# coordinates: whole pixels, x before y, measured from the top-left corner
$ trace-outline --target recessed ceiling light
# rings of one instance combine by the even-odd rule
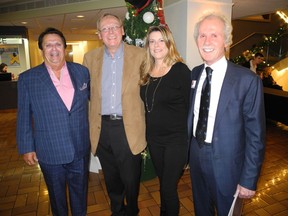
[[[25,25],[29,22],[24,21],[20,23]]]
[[[84,15],[77,15],[77,18],[84,18]]]

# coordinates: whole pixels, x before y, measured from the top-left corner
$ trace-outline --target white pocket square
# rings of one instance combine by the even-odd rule
[[[82,91],[87,88],[87,83],[83,83],[82,87],[78,88],[81,90],[79,91]]]
[[[191,84],[191,88],[194,89],[196,86],[196,80],[192,80]]]

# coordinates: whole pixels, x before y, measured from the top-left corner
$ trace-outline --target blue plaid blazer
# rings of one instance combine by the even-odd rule
[[[88,109],[90,86],[90,79],[88,69],[80,64],[67,62],[67,67],[75,90],[71,110],[69,111],[62,100],[55,87],[46,68],[44,63],[26,71],[19,76],[18,85],[18,103],[17,126],[17,140],[18,150],[20,154],[31,152],[36,152],[39,161],[48,164],[65,164],[89,154],[90,148],[88,118]]]

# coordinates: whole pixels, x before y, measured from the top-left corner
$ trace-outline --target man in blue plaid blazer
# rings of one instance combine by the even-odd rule
[[[86,215],[87,203],[88,177],[88,171],[90,151],[88,120],[89,85],[90,79],[88,69],[82,65],[65,61],[65,55],[66,41],[62,33],[56,29],[49,28],[39,36],[38,45],[43,55],[44,63],[25,72],[19,76],[18,87],[17,141],[19,153],[23,155],[24,161],[29,165],[39,164],[43,173],[49,194],[53,215],[66,216],[68,212],[66,193],[66,186],[68,186],[70,203],[72,215],[79,216]]]

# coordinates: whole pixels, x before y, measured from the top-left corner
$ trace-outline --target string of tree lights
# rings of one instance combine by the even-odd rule
[[[275,44],[280,40],[283,35],[287,33],[288,29],[288,24],[286,23],[279,27],[279,28],[276,32],[269,36],[264,36],[264,37],[263,41],[260,42],[253,46],[251,49],[247,50],[246,50],[240,55],[231,60],[233,62],[237,64],[242,64],[246,61],[252,58],[254,54],[258,52],[262,53],[264,49]]]
[[[124,25],[126,36],[124,40],[129,44],[132,44],[138,46],[143,47],[144,43],[144,39],[146,35],[147,31],[150,26],[166,25],[164,16],[163,7],[163,0],[125,0],[128,12],[127,10],[124,22]]]

